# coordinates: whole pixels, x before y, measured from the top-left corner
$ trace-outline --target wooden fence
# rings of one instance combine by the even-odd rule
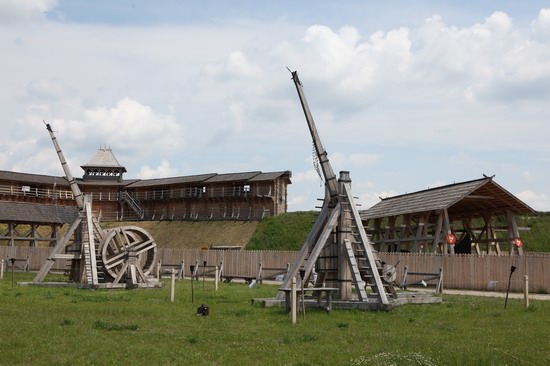
[[[506,291],[510,274],[511,265],[517,268],[511,277],[511,291],[521,292],[523,288],[523,276],[528,274],[529,282],[529,291],[533,293],[550,293],[550,253],[528,253],[522,257],[514,256],[476,255],[478,254],[446,256],[426,253],[379,253],[379,258],[389,264],[396,265],[398,275],[396,282],[400,283],[406,265],[410,272],[438,272],[439,268],[443,268],[443,288],[456,289],[485,290]],[[273,268],[286,268],[287,264],[293,262],[299,252],[218,250],[164,249],[158,248],[158,258],[165,264],[181,264],[182,259],[185,264],[185,276],[190,277],[190,265],[194,265],[198,262],[201,267],[206,260],[208,266],[220,265],[223,260],[223,274],[227,276],[246,277],[255,277],[258,272],[260,261],[264,267]],[[48,256],[50,249],[46,248],[18,247],[0,246],[0,259],[12,258],[25,259],[29,256],[29,267],[32,272],[39,269]],[[54,265],[53,270],[64,271],[67,267],[67,263],[61,259]]]
[[[475,254],[447,256],[427,253],[423,254],[415,253],[379,253],[379,257],[387,263],[393,265],[397,264],[398,276],[397,283],[400,283],[405,265],[411,272],[438,272],[439,268],[443,268],[443,287],[450,289],[487,290],[506,292],[512,266],[517,267],[511,277],[511,291],[521,292],[524,284],[524,275],[528,275],[529,283],[529,291],[535,293],[550,293],[550,253],[528,253],[523,256],[511,256],[479,255]]]

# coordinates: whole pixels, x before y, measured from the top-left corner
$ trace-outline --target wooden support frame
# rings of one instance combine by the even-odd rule
[[[408,266],[404,266],[404,271],[403,278],[400,285],[401,288],[405,289],[409,286],[419,285],[421,284],[425,286],[430,282],[436,280],[437,282],[435,286],[435,292],[441,294],[443,291],[443,269],[444,268],[440,267],[438,272],[432,272],[434,273],[426,272],[413,272],[408,270]],[[408,283],[408,276],[421,277],[420,279],[416,279]]]
[[[0,231],[0,242],[4,242],[9,246],[16,246],[20,244],[25,244],[30,247],[40,247],[42,242],[48,246],[55,246],[58,239],[59,228],[63,226],[62,224],[42,223],[34,222],[26,223],[9,221],[1,223],[5,225],[4,230]]]

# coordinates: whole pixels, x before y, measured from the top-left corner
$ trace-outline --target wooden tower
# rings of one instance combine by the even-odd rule
[[[291,266],[282,288],[289,288],[293,277],[303,274],[303,280],[309,278],[314,269],[319,275],[316,286],[321,286],[325,283],[331,283],[338,288],[338,300],[357,302],[364,308],[390,310],[396,303],[397,295],[394,287],[395,275],[395,267],[381,262],[363,227],[351,190],[351,180],[348,172],[341,172],[338,180],[335,175],[329,162],[328,155],[323,146],[307,103],[298,75],[295,70],[292,75],[312,138],[315,152],[325,183],[325,196],[320,214],[304,243],[295,262]],[[284,294],[279,292],[277,299],[282,301]]]
[[[92,212],[91,200],[88,196],[84,197],[72,175],[55,136],[49,124],[46,125],[77,205],[79,213],[64,235],[51,250],[50,254],[33,280],[34,284],[41,284],[51,269],[56,260],[70,260],[69,280],[82,286],[95,288],[104,287],[156,287],[160,285],[156,279],[149,275],[156,263],[157,246],[154,240],[148,232],[141,228],[134,226],[121,227],[108,230],[102,229],[97,218]]]

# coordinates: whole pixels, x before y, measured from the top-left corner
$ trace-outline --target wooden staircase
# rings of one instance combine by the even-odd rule
[[[127,203],[128,206],[138,215],[140,219],[144,219],[145,210],[143,206],[140,201],[135,198],[131,196],[125,191],[123,191],[120,196],[120,201],[123,202]]]

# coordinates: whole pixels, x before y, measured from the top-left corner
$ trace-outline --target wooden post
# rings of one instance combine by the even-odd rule
[[[346,239],[353,241],[352,226],[351,209],[349,206],[355,203],[351,200],[346,200],[347,205],[341,210],[339,218],[337,236],[337,256],[338,270],[337,275],[339,292],[338,293],[341,300],[349,300],[352,295],[352,279],[350,263],[348,261],[348,256],[346,247],[344,243]],[[351,187],[351,179],[348,171],[339,171],[338,188],[339,195],[345,195],[345,190],[344,185],[348,183]],[[304,285],[306,279],[302,279],[302,288]]]
[[[171,271],[171,278],[170,297],[170,302],[172,303],[174,302],[175,294],[175,276],[176,272],[173,268]]]
[[[290,304],[291,308],[291,316],[292,324],[296,324],[297,320],[297,304],[296,281],[296,277],[292,277],[291,284]]]
[[[530,307],[529,306],[529,294],[528,285],[529,287],[528,280],[528,276],[526,275],[524,275],[524,303],[526,308]]]
[[[218,291],[219,277],[219,268],[217,265],[215,268],[215,289],[216,293]]]
[[[4,259],[1,259],[0,262],[0,279],[3,279],[4,273]]]
[[[162,265],[162,261],[160,258],[157,263],[156,274],[157,281],[158,280],[160,280],[160,274]]]
[[[203,291],[205,288],[205,281],[206,269],[207,261],[203,261]]]
[[[193,281],[193,275],[195,268],[196,267],[192,265],[190,266],[191,280],[191,293],[192,303],[194,303],[194,296]]]
[[[438,282],[436,286],[436,293],[442,294],[443,292],[443,269],[441,266],[439,269],[439,277]]]

